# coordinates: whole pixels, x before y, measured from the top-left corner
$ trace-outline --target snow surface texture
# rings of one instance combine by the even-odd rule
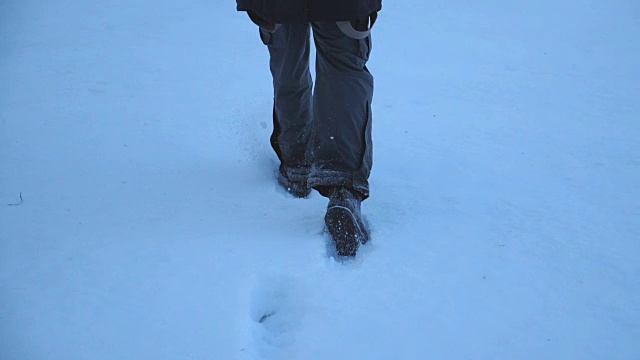
[[[387,1],[373,35],[374,47],[370,67],[376,78],[374,113],[375,164],[371,180],[372,197],[362,207],[372,227],[372,239],[351,262],[332,259],[322,227],[327,200],[316,194],[306,201],[288,197],[275,184],[276,159],[268,144],[272,100],[267,52],[246,15],[235,12],[234,1],[63,0],[59,1],[9,0],[0,2],[0,359],[640,359],[640,3],[631,0],[541,1]]]

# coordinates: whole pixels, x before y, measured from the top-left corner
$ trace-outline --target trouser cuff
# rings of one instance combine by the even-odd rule
[[[308,178],[308,186],[313,188],[325,197],[329,197],[334,187],[344,187],[361,196],[361,201],[369,197],[369,188],[368,181],[360,176],[359,173],[353,173],[333,170],[312,168]]]

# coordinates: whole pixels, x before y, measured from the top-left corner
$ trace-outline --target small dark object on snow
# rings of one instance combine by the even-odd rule
[[[20,199],[20,202],[16,203],[7,204],[7,206],[18,206],[20,205],[24,202],[21,191],[19,195]]]
[[[275,312],[270,312],[270,313],[262,315],[263,316],[259,319],[259,323],[263,323],[269,318],[275,314]]]

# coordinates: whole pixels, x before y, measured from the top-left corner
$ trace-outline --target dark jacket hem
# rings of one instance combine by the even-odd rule
[[[354,10],[340,10],[333,12],[329,12],[326,8],[321,5],[311,5],[311,10],[301,6],[297,9],[290,7],[286,9],[280,9],[267,6],[264,1],[256,0],[238,0],[237,11],[251,11],[267,22],[277,24],[317,22],[349,21],[362,18],[370,15],[381,10],[381,3],[377,2]],[[318,0],[322,2],[327,0]]]

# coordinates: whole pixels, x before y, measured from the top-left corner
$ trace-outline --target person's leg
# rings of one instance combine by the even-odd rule
[[[373,78],[366,66],[371,48],[371,35],[358,40],[345,34],[335,22],[312,23],[317,53],[316,64],[316,81],[313,99],[313,133],[312,146],[314,158],[314,167],[309,178],[309,185],[316,189],[323,195],[329,197],[336,188],[343,187],[353,191],[362,201],[369,196],[368,180],[372,165],[371,114],[371,105],[373,94]]]
[[[270,57],[270,69],[273,77],[274,99],[273,119],[274,127],[271,139],[272,146],[281,162],[281,180],[297,183],[304,183],[304,189],[287,189],[295,195],[304,196],[308,193],[306,182],[311,162],[308,150],[310,135],[312,88],[312,81],[309,69],[310,37],[310,25],[306,24],[282,24],[273,32],[268,32],[264,29],[260,29],[262,41],[268,46]],[[288,184],[282,184],[287,188]]]
[[[314,166],[309,177],[309,185],[330,199],[325,217],[325,224],[335,244],[338,255],[354,256],[360,244],[369,241],[369,233],[361,214],[360,203],[369,196],[369,187],[368,180],[372,165],[371,114],[371,104],[373,93],[373,78],[366,66],[370,54],[371,42],[370,34],[365,33],[368,27],[368,18],[353,22],[364,26],[363,33],[342,22],[342,28],[335,22],[312,23],[317,53],[316,68],[316,82],[314,94],[313,129],[312,149],[314,154]]]

